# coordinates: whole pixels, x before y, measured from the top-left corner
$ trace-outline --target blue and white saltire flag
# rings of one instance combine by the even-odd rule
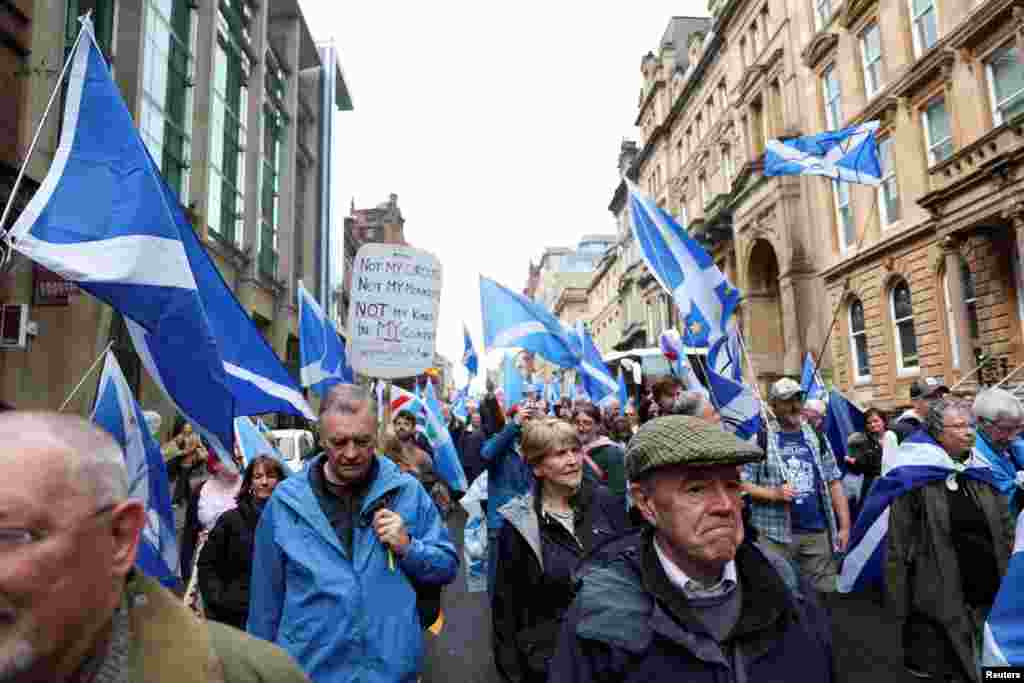
[[[876,480],[863,504],[851,534],[847,552],[838,581],[838,590],[845,593],[853,592],[883,581],[883,570],[886,550],[890,504],[899,497],[917,488],[936,481],[941,481],[956,473],[994,485],[991,469],[973,456],[966,463],[957,463],[922,429],[907,438],[892,454],[888,462],[883,461],[883,475]]]
[[[334,324],[325,314],[319,304],[309,293],[299,280],[297,290],[299,312],[300,380],[302,386],[311,388],[318,396],[323,397],[331,386],[338,383],[354,383],[354,374],[348,362],[344,343]]]
[[[801,386],[806,400],[815,399],[822,400],[827,398],[824,385],[816,371],[814,361],[810,352],[806,352],[802,373]]]
[[[150,375],[180,412],[221,452],[232,452],[235,416],[279,412],[314,417],[298,386],[229,289],[199,241],[174,192],[166,184],[143,143],[94,38],[91,20],[83,17],[79,38],[72,53],[61,139],[49,171],[38,190],[7,236],[13,247],[32,260],[65,277],[108,304],[123,316],[137,352]]]
[[[1013,551],[1008,564],[1007,572],[1003,579],[984,628],[982,655],[982,667],[1017,667],[1024,666],[1024,512],[1016,518],[1016,536]]]
[[[749,440],[761,430],[763,423],[760,402],[753,390],[748,386],[708,369],[706,373],[712,400],[718,410],[724,424],[739,438]]]
[[[823,430],[827,437],[831,446],[840,470],[845,474],[847,467],[845,457],[847,453],[847,445],[849,437],[853,432],[865,432],[865,420],[864,413],[837,390],[832,390],[828,395],[828,408],[823,426]]]
[[[619,412],[620,416],[624,415],[629,398],[628,389],[625,380],[622,367],[620,364],[618,371],[617,384],[618,382],[618,398],[620,405]]]
[[[433,451],[433,464],[434,470],[448,485],[454,491],[464,492],[468,490],[468,483],[456,448],[446,425],[443,421],[441,407],[436,395],[433,382],[428,380],[424,393],[426,408],[427,426],[426,435]]]
[[[464,421],[468,419],[468,392],[469,384],[457,391],[451,406],[451,410],[452,414]]]
[[[136,565],[142,572],[169,587],[177,584],[178,551],[174,513],[172,507],[167,473],[160,447],[146,425],[141,408],[135,400],[113,352],[107,351],[92,415],[92,421],[111,435],[122,448],[128,475],[129,497],[143,501],[146,512],[146,523],[143,529],[137,553]]]
[[[249,465],[254,458],[263,455],[267,455],[284,464],[283,459],[279,451],[273,446],[265,435],[249,417],[238,417],[235,422],[236,431],[239,445],[245,466]]]
[[[582,352],[577,372],[582,381],[583,388],[593,403],[597,404],[618,391],[618,382],[605,363],[590,334],[584,326],[582,321],[577,321],[574,333],[579,341]]]
[[[468,372],[470,382],[477,374],[479,366],[478,357],[468,328],[464,323],[464,353],[462,361]]]
[[[505,355],[503,363],[503,382],[505,405],[505,412],[509,411],[512,407],[518,405],[523,399],[525,391],[525,384],[522,376],[515,364],[515,356],[510,353]]]
[[[488,351],[499,348],[518,347],[537,354],[555,365],[565,368],[576,368],[582,353],[577,337],[560,322],[552,313],[542,306],[482,275],[480,281],[484,347]]]
[[[731,285],[709,255],[674,218],[638,189],[634,183],[625,178],[629,193],[629,204],[633,231],[647,267],[658,282],[672,297],[683,318],[682,342],[685,346],[708,349],[708,363],[715,372],[739,378],[739,358],[734,344],[729,342],[736,330],[735,312],[740,301],[740,292]]]
[[[882,181],[882,174],[875,134],[879,126],[879,121],[870,121],[859,125],[836,131],[782,140],[768,140],[764,156],[764,176],[795,175],[819,175],[846,182],[871,185],[879,185]]]

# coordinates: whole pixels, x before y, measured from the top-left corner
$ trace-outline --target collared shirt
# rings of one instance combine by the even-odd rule
[[[827,521],[830,539],[833,543],[837,535],[837,525],[829,483],[842,478],[828,438],[820,438],[809,424],[803,422],[802,429],[807,446],[811,449],[819,474],[818,482]],[[744,465],[742,475],[743,481],[759,486],[774,488],[780,487],[787,482],[787,470],[779,448],[778,435],[781,429],[777,421],[770,421],[767,428],[767,458],[763,461]],[[790,504],[752,500],[751,515],[751,524],[771,540],[784,545],[791,543],[793,539]]]
[[[721,578],[711,586],[705,586],[691,578],[661,550],[659,542],[656,538],[653,544],[657,556],[669,580],[673,585],[681,590],[688,599],[695,599],[712,598],[727,595],[734,590],[737,582],[737,574],[735,561],[731,560],[725,565]]]

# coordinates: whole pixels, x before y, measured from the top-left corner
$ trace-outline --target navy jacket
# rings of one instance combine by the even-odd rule
[[[702,627],[681,593],[674,592],[655,554],[650,531],[628,535],[599,549],[581,568],[581,588],[564,624],[556,655],[550,667],[549,680],[564,683],[647,683],[651,681],[676,680],[691,683],[790,683],[797,680],[829,683],[834,680],[830,625],[824,611],[813,602],[811,589],[801,581],[790,562],[753,544],[743,543],[736,554],[737,574],[743,592],[739,622],[723,644],[717,643]]]

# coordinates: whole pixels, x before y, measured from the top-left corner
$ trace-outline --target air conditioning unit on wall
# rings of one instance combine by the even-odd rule
[[[22,349],[26,348],[29,334],[29,306],[25,304],[0,304],[0,348],[15,348]]]

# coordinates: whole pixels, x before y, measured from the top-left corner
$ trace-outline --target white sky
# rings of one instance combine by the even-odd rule
[[[441,260],[444,274],[437,349],[455,363],[457,383],[464,381],[462,323],[467,322],[480,354],[482,347],[478,277],[482,273],[519,292],[525,285],[529,260],[537,261],[546,246],[573,246],[585,233],[614,233],[615,223],[607,208],[618,181],[616,163],[622,138],[638,138],[634,125],[641,84],[641,56],[655,50],[672,15],[707,16],[706,0],[644,0],[634,3],[593,3],[576,0],[532,0],[502,5],[446,0],[427,2],[411,0],[299,0],[316,41],[335,40],[355,110],[338,114],[335,198],[339,232],[353,196],[358,208],[372,207],[397,192],[409,243],[434,253]],[[498,353],[485,364],[497,365]]]

